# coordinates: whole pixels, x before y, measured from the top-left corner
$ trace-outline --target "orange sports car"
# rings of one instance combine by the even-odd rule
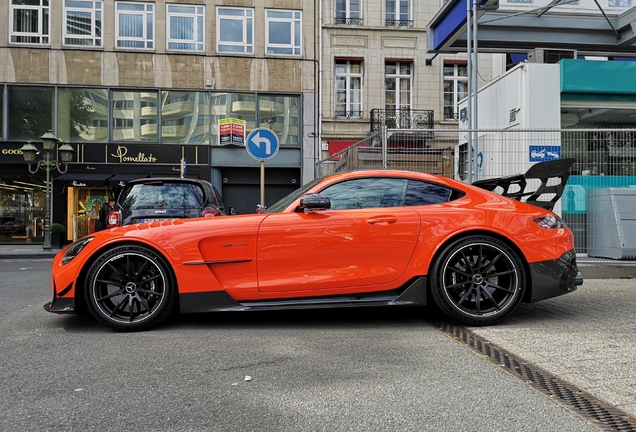
[[[419,306],[432,302],[453,320],[470,325],[492,324],[513,312],[520,302],[533,302],[574,291],[584,281],[577,269],[572,233],[555,212],[486,190],[497,186],[492,181],[480,187],[429,174],[404,171],[377,170],[343,173],[310,182],[261,213],[210,218],[182,219],[123,226],[85,236],[62,250],[54,259],[52,270],[53,299],[43,307],[54,313],[90,312],[98,321],[118,330],[140,330],[156,326],[175,310],[185,313],[223,311],[374,306]]]

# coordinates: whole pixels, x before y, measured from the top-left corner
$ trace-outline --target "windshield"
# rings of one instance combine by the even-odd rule
[[[297,199],[303,195],[311,188],[323,179],[319,178],[313,180],[306,184],[302,187],[291,193],[274,204],[266,209],[263,213],[277,213],[281,212]]]

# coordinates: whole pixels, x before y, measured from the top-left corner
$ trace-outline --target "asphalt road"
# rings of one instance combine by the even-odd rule
[[[46,313],[41,307],[49,298],[50,261],[0,261],[0,431],[465,431],[593,431],[598,430],[441,333],[431,323],[437,316],[429,309],[393,309],[213,314],[177,317],[154,331],[128,334],[115,333],[95,323],[89,316],[59,316]]]

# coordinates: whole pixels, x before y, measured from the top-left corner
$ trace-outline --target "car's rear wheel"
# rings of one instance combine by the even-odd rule
[[[91,266],[88,275],[85,286],[85,293],[89,310],[97,320],[120,331],[130,331],[146,329],[158,324],[169,315],[174,306],[176,297],[174,279],[168,263],[157,253],[146,247],[138,245],[128,245],[115,247],[101,254]]]
[[[500,320],[514,311],[522,299],[525,288],[524,267],[516,252],[504,243],[488,236],[471,236],[454,242],[446,247],[432,263],[430,275],[430,289],[436,304],[448,316],[464,324],[471,325],[487,325]]]

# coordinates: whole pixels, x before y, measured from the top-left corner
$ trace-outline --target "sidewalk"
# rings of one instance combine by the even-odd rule
[[[44,251],[41,244],[31,244],[29,245],[0,245],[0,259],[44,259],[48,258],[52,259],[60,250],[56,248],[47,251]]]
[[[577,261],[579,270],[583,275],[584,279],[607,279],[630,278],[636,278],[636,261],[620,261],[608,259],[590,258],[583,254],[577,254]],[[52,259],[59,251],[59,249],[54,248],[49,251],[44,251],[41,244],[33,244],[29,245],[0,245],[0,259]]]

